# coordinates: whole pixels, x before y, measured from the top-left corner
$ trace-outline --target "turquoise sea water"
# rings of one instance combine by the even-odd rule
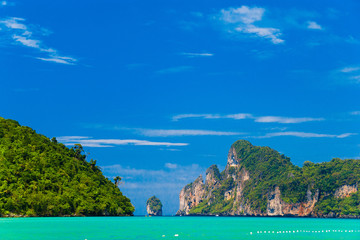
[[[192,239],[196,240],[205,239],[360,239],[360,220],[340,219],[280,218],[246,217],[79,217],[75,218],[65,217],[60,218],[0,218],[0,239],[8,240],[12,239],[37,240],[43,239],[80,240],[104,240],[127,239]]]

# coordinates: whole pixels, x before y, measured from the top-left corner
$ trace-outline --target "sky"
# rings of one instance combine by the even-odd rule
[[[54,137],[69,147],[76,143],[82,143],[89,159],[96,159],[105,176],[112,180],[115,176],[122,176],[121,191],[130,198],[136,209],[135,214],[142,215],[146,213],[146,200],[155,194],[163,203],[163,213],[169,215],[175,214],[179,206],[178,195],[183,186],[193,181],[211,165],[215,164],[224,169],[229,148],[236,140],[245,139],[258,146],[268,146],[288,156],[295,165],[302,166],[305,161],[320,162],[329,161],[333,158],[360,158],[360,61],[359,0],[284,1],[228,0],[221,1],[157,0],[104,0],[100,1],[40,0],[34,1],[6,0],[0,3],[0,116],[15,120],[50,138]]]

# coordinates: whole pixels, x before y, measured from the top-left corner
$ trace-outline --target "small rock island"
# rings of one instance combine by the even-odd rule
[[[153,216],[162,216],[162,204],[160,200],[157,197],[153,196],[149,198],[146,203],[147,207],[146,206],[148,215]]]

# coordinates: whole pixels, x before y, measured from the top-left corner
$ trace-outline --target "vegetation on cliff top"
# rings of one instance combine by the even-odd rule
[[[77,216],[102,215],[133,215],[134,208],[128,198],[122,195],[118,187],[104,176],[94,160],[87,161],[81,145],[77,145],[70,149],[64,145],[57,142],[55,138],[51,140],[28,127],[20,126],[17,121],[0,118],[0,216],[64,216],[68,215]]]
[[[150,208],[153,212],[157,212],[161,210],[162,210],[162,206],[163,206],[161,202],[157,197],[153,196],[149,198],[146,203]]]
[[[316,214],[327,214],[331,212],[340,215],[360,215],[360,191],[352,194],[346,198],[334,198],[335,190],[344,185],[356,185],[360,180],[360,161],[351,159],[346,160],[334,159],[330,162],[320,163],[305,162],[302,168],[292,164],[289,158],[268,147],[253,146],[249,141],[241,140],[234,143],[232,146],[236,151],[240,164],[238,169],[231,167],[225,173],[225,169],[221,174],[222,178],[220,187],[212,192],[212,198],[204,201],[190,210],[190,214],[218,214],[225,213],[235,206],[233,199],[226,200],[224,196],[225,192],[233,188],[233,178],[228,176],[239,173],[243,169],[249,172],[250,178],[245,184],[243,191],[243,196],[251,205],[252,209],[265,213],[267,208],[267,199],[269,192],[274,190],[275,186],[279,186],[282,200],[288,203],[296,203],[305,202],[307,197],[307,191],[310,190],[313,195],[317,189],[320,193],[320,197],[315,207]]]

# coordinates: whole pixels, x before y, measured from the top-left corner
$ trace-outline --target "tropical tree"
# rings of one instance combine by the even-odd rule
[[[118,187],[122,178],[120,176],[116,176],[114,179],[115,185]]]

